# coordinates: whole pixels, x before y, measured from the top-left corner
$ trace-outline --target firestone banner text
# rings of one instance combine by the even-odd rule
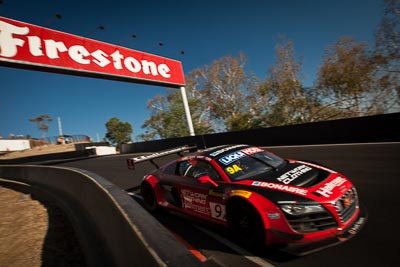
[[[173,87],[185,86],[183,70],[181,62],[174,60],[114,45],[45,28],[2,17],[0,17],[0,65],[77,75],[127,81],[131,82],[161,85],[169,85]]]

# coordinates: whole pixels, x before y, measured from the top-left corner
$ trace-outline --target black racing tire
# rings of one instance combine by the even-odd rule
[[[237,242],[249,249],[256,250],[260,249],[264,247],[265,233],[263,223],[259,215],[256,210],[251,204],[244,201],[235,201],[235,203],[231,203],[228,207],[227,214],[227,219],[234,238]]]
[[[155,194],[153,187],[147,182],[143,182],[141,185],[141,190],[140,188],[142,199],[143,197],[143,204],[145,208],[146,209],[151,212],[156,212],[159,208],[159,206],[158,206]]]

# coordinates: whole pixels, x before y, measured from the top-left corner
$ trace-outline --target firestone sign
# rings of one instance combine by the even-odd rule
[[[0,16],[0,65],[40,70],[85,76],[98,77],[102,78],[160,85],[169,85],[173,87],[185,86],[185,81],[181,62],[174,60],[114,45],[45,28],[6,18]]]

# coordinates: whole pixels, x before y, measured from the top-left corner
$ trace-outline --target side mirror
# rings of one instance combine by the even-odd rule
[[[215,187],[218,187],[218,184],[208,176],[206,175],[204,176],[202,176],[197,179],[198,182],[202,184],[210,183],[211,184]]]

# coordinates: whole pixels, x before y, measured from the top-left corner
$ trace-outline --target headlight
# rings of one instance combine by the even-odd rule
[[[323,212],[325,211],[322,205],[316,204],[304,204],[293,203],[289,204],[281,204],[279,205],[282,210],[286,213],[295,216],[302,215],[306,215],[310,214]]]

